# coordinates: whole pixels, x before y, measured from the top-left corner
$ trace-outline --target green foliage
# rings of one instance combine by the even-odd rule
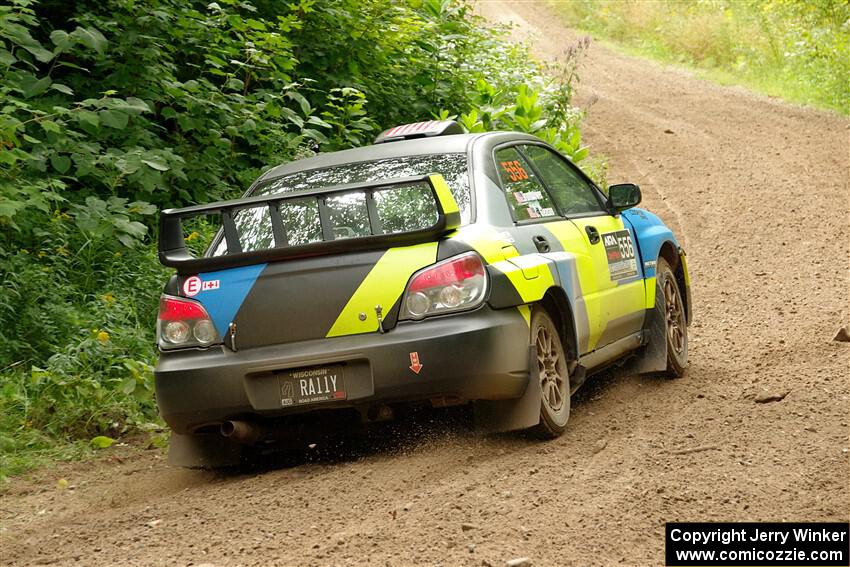
[[[579,162],[587,156],[589,150],[581,145],[581,137],[579,126],[582,115],[578,109],[572,109],[570,117],[557,117],[553,107],[556,101],[546,96],[552,93],[544,89],[543,94],[524,83],[514,97],[509,97],[501,93],[493,93],[491,86],[482,80],[480,84],[479,98],[471,109],[455,117],[468,132],[482,132],[496,130],[520,131],[535,135],[548,142],[575,162]],[[447,119],[449,113],[445,110],[439,117]]]
[[[347,87],[330,90],[326,106],[326,110],[321,113],[324,123],[332,128],[330,140],[324,145],[323,149],[330,150],[362,145],[374,137],[374,131],[377,127],[373,120],[368,117],[365,109],[366,99],[365,95],[356,89]]]
[[[109,447],[113,445],[115,441],[112,437],[102,436],[97,436],[91,439],[90,444],[93,448],[98,449],[104,449]]]
[[[691,65],[708,70],[710,77],[726,82],[740,82],[772,95],[779,95],[794,101],[833,109],[850,115],[850,4],[845,0],[701,0],[694,2],[682,2],[674,0],[642,1],[575,0],[567,3],[552,3],[572,24],[662,60]]]
[[[535,135],[546,141],[577,163],[588,156],[588,148],[581,145],[580,123],[584,113],[571,104],[574,82],[578,79],[576,72],[578,61],[591,42],[585,37],[566,50],[564,59],[549,78],[537,76],[516,86],[497,86],[482,78],[477,79],[475,93],[467,103],[467,109],[458,115],[450,115],[449,111],[444,110],[436,116],[442,119],[450,118],[455,119],[469,132],[481,132],[497,130],[519,131]]]
[[[467,116],[474,110],[486,116],[486,128],[517,128],[539,134],[580,160],[579,113],[569,105],[569,82],[543,83],[524,49],[503,41],[504,30],[488,30],[464,3],[447,0],[297,0],[293,2],[252,1],[116,0],[67,2],[63,0],[13,0],[0,6],[0,443],[0,476],[27,466],[27,455],[52,450],[56,443],[118,437],[156,420],[151,373],[156,354],[153,334],[158,297],[168,273],[157,262],[155,247],[156,209],[236,197],[267,167],[304,156],[368,143],[382,127],[424,119],[441,107],[463,110],[471,129],[483,127]],[[200,218],[191,229],[189,244],[200,250],[212,238],[213,227]]]

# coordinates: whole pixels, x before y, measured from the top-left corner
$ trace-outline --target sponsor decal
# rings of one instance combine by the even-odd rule
[[[516,202],[522,204],[529,203],[537,201],[543,199],[543,195],[541,191],[529,191],[525,192],[517,191],[513,193]]]
[[[537,218],[555,216],[555,210],[551,207],[542,207],[538,201],[531,201],[526,204],[526,210],[529,218],[535,219]]]
[[[202,280],[197,276],[191,276],[184,281],[183,288],[184,295],[188,297],[192,297],[198,294],[201,290]]]
[[[191,276],[184,281],[183,288],[184,295],[188,297],[193,297],[202,291],[216,290],[220,288],[220,280],[218,279],[204,281],[198,276]]]
[[[614,232],[602,234],[602,238],[607,258],[609,271],[611,280],[615,281],[632,277],[637,276],[637,266],[634,248],[630,232],[627,229]]]

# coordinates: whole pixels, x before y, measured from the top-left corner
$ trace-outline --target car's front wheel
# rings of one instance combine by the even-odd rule
[[[545,309],[538,307],[532,311],[530,329],[530,343],[536,347],[536,359],[541,389],[540,422],[532,431],[539,436],[546,438],[556,438],[564,432],[570,413],[570,390],[569,373],[571,365],[565,353],[565,349],[554,322]]]
[[[667,345],[667,374],[671,377],[679,377],[683,375],[688,363],[688,332],[684,304],[680,290],[674,274],[667,261],[663,258],[659,258],[657,264],[656,284],[657,288],[656,299],[656,308],[658,315],[665,322],[665,333]],[[658,299],[662,299],[660,305]]]

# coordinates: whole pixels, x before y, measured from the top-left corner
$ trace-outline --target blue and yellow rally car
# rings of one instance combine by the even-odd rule
[[[687,260],[673,233],[653,214],[637,208],[641,190],[634,184],[611,185],[605,194],[577,167],[535,136],[510,132],[467,134],[453,121],[431,121],[395,127],[383,132],[372,146],[324,154],[275,167],[261,176],[241,199],[161,212],[159,253],[162,263],[177,270],[162,294],[158,323],[159,361],[155,371],[157,401],[162,415],[173,431],[170,461],[185,466],[218,466],[236,463],[246,450],[292,439],[309,442],[319,431],[390,419],[401,409],[416,404],[443,406],[472,403],[476,427],[485,432],[528,428],[547,438],[563,433],[570,413],[570,396],[589,375],[611,365],[629,363],[629,371],[683,374],[688,358],[687,328],[692,310]],[[204,256],[196,257],[186,248],[184,219],[213,215],[222,227]]]

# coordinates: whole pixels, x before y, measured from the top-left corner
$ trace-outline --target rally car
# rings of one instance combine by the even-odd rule
[[[687,365],[691,294],[685,254],[672,232],[652,213],[636,208],[642,196],[636,184],[614,184],[603,191],[575,165],[537,137],[515,132],[466,133],[453,121],[429,121],[387,129],[371,146],[323,154],[277,166],[264,173],[240,199],[161,212],[159,253],[162,263],[175,269],[162,294],[157,329],[160,357],[154,374],[159,412],[173,431],[169,460],[183,466],[234,465],[246,451],[288,439],[309,441],[324,428],[350,429],[357,424],[390,419],[410,404],[440,406],[471,404],[476,427],[483,432],[528,429],[545,438],[562,434],[570,414],[570,396],[590,374],[614,364],[629,364],[632,371],[681,375]],[[206,253],[196,256],[188,250],[184,220],[212,214],[222,226]]]

